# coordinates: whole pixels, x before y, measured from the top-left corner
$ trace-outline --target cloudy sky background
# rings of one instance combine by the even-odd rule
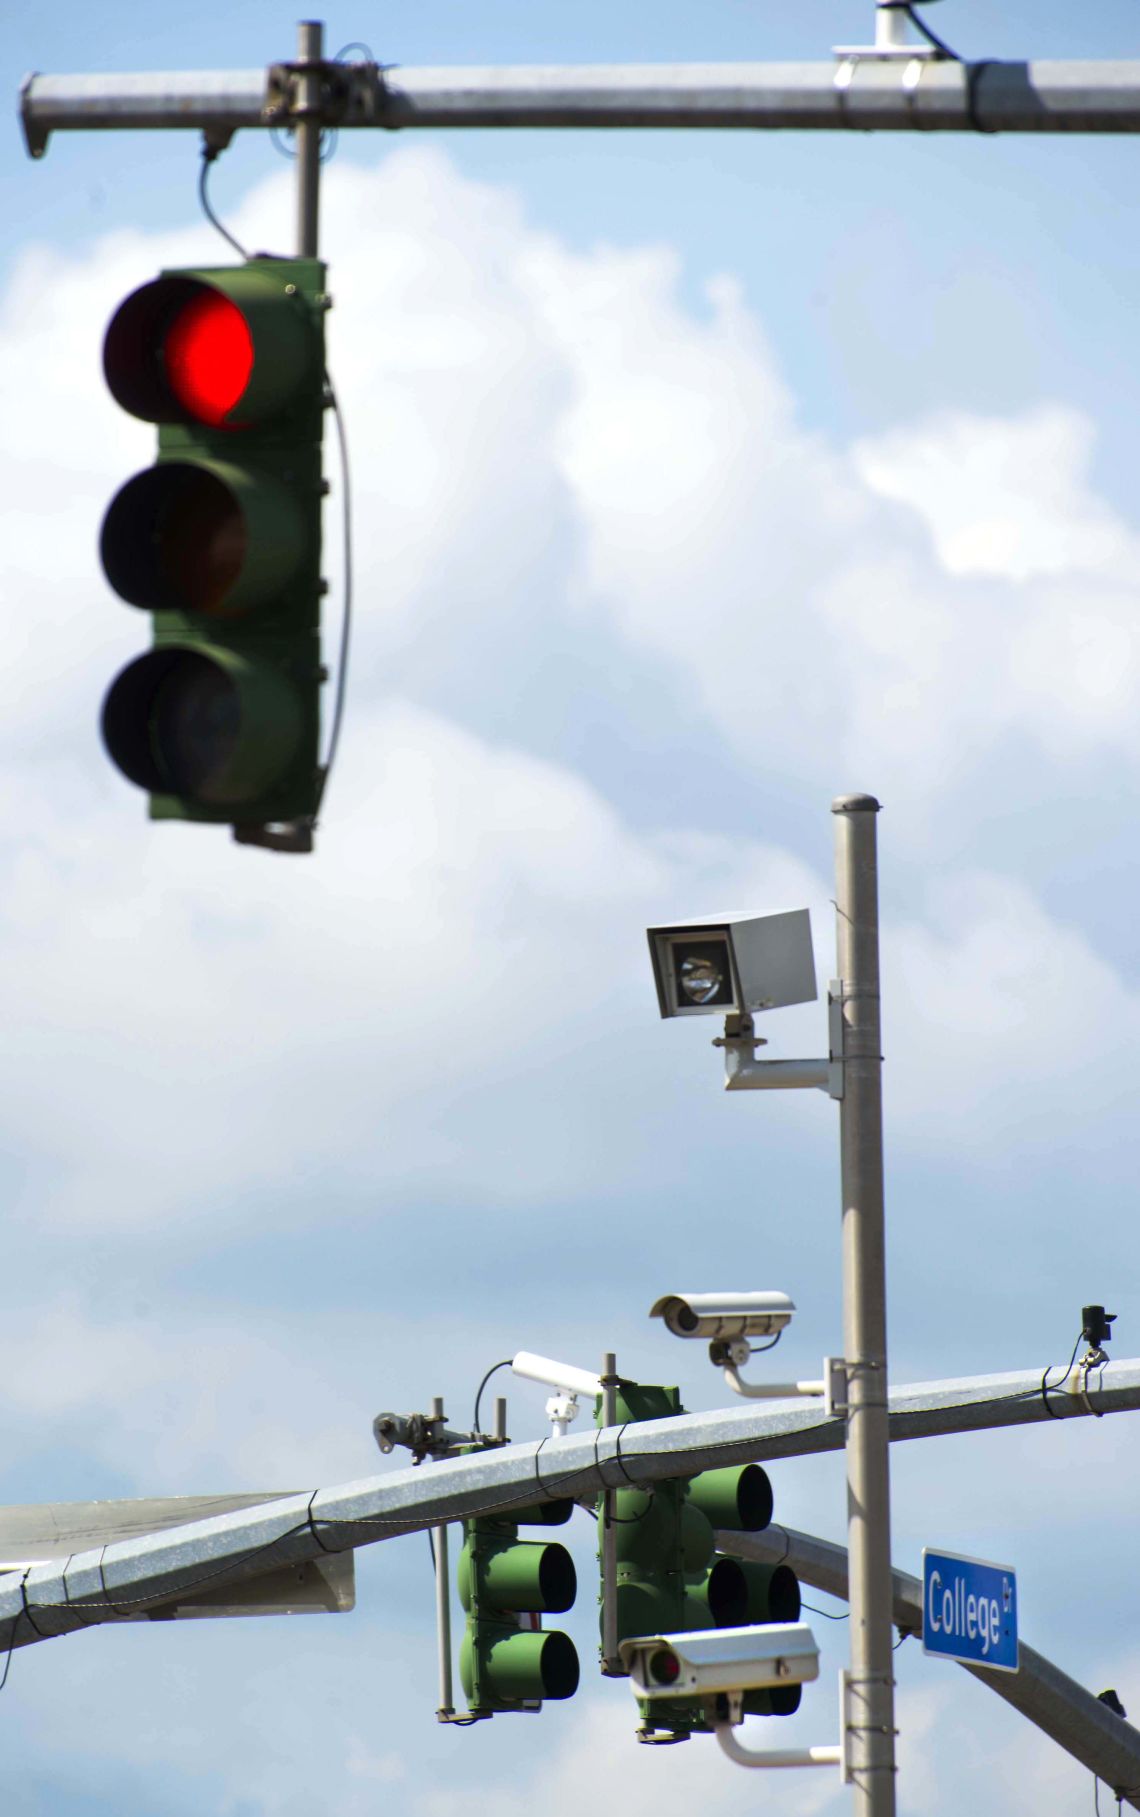
[[[833,971],[831,796],[864,787],[881,797],[892,1374],[898,1382],[1063,1361],[1090,1298],[1120,1314],[1119,1355],[1139,1354],[1134,1219],[1140,976],[1133,856],[1139,744],[1135,147],[1128,142],[487,134],[343,139],[326,172],[323,233],[335,299],[329,352],[349,424],[356,510],[357,618],[345,736],[315,859],[239,850],[217,829],[152,825],[97,743],[98,701],[147,628],[103,583],[95,547],[102,509],[153,445],[102,388],[101,328],[122,295],[162,267],[228,257],[195,208],[196,145],[184,136],[60,137],[37,167],[10,141],[0,352],[8,691],[0,728],[2,984],[0,1162],[6,1211],[0,1499],[11,1502],[331,1484],[376,1470],[371,1415],[443,1395],[462,1424],[483,1369],[523,1345],[681,1385],[693,1409],[721,1400],[714,1373],[645,1319],[655,1295],[674,1286],[782,1286],[801,1307],[784,1360],[801,1375],[841,1346],[835,1111],[819,1093],[725,1100],[709,1025],[660,1025],[644,946],[646,923],[726,905],[812,908],[821,982]],[[657,1811],[666,1795],[726,1814],[752,1786],[703,1742],[666,1755],[634,1746],[629,1692],[589,1676],[574,1703],[462,1733],[437,1728],[428,1547],[417,1537],[362,1551],[352,1617],[111,1630],[17,1654],[0,1705],[16,1817],[276,1817],[377,1811]],[[1123,1420],[901,1447],[894,1455],[895,1563],[915,1572],[927,1542],[1018,1566],[1024,1637],[1083,1681],[1140,1707],[1130,1425]],[[394,4],[380,18],[331,18],[329,45],[364,36],[384,62],[820,57],[871,29],[864,3],[530,8],[511,0]],[[1089,1777],[972,1680],[908,1642],[898,1654],[902,1806],[925,1817],[1092,1810]],[[9,93],[25,70],[243,66],[289,54],[293,15],[266,4],[147,22],[115,6],[23,10],[10,35]],[[970,55],[1139,55],[1134,8],[953,0],[931,22]],[[245,135],[213,171],[214,201],[247,244],[289,245],[292,177],[263,136]],[[773,1471],[779,1518],[842,1539],[842,1461],[823,1458]],[[826,1678],[779,1738],[831,1740],[845,1627],[819,1619]],[[841,1812],[847,1798],[823,1773],[763,1784],[774,1810]],[[826,1021],[820,1005],[771,1018],[771,1054],[818,1051]],[[593,1660],[592,1533],[580,1516],[578,1648]],[[511,1432],[538,1435],[544,1392],[512,1388]],[[328,561],[337,599],[336,472]]]

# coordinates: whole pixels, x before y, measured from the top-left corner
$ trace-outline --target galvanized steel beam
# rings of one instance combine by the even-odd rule
[[[88,1546],[82,1524],[76,1522],[75,1549],[67,1558],[0,1576],[0,1651],[175,1604],[198,1591],[215,1591],[276,1569],[472,1515],[568,1496],[590,1499],[601,1489],[695,1473],[706,1468],[842,1449],[844,1421],[801,1403],[756,1404],[494,1449],[335,1487],[288,1495],[130,1539]],[[1104,1364],[1061,1388],[1050,1387],[1036,1371],[915,1385],[891,1392],[891,1441],[1140,1409],[1140,1359]],[[35,1509],[0,1509],[0,1545],[7,1525],[32,1550]],[[49,1513],[54,1529],[67,1528],[67,1517],[57,1503]],[[129,1521],[130,1503],[113,1506]]]
[[[1140,132],[1140,61],[988,61],[965,63],[924,55],[917,46],[913,57],[840,56],[833,62],[537,67],[408,68],[325,64],[321,122],[343,128],[624,128],[1074,133],[1118,134]],[[289,122],[292,66],[280,64],[265,70],[28,76],[21,90],[20,110],[28,151],[42,157],[53,131],[199,129],[225,139],[235,132]]]

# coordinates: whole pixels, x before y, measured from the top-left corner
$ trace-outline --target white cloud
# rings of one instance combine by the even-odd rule
[[[924,905],[925,917],[884,931],[885,1043],[903,1062],[887,1074],[892,1108],[923,1143],[957,1145],[969,1129],[971,1139],[1001,1142],[1052,1132],[1054,1142],[1085,1140],[1090,1132],[1089,1114],[1116,1119],[1126,1115],[1130,1059],[1140,1039],[1140,1001],[1076,928],[1057,925],[1024,887],[992,875],[957,874],[931,883]]]
[[[491,738],[392,696],[411,649],[458,662],[460,718],[491,681],[538,715],[566,639],[621,633],[631,690],[643,655],[667,659],[731,744],[820,779],[884,780],[896,828],[1002,740],[1132,750],[1136,726],[1129,581],[1090,553],[1109,520],[1087,489],[1080,423],[1047,409],[1005,429],[948,418],[846,454],[803,432],[756,323],[730,281],[713,281],[700,320],[678,301],[674,260],[662,250],[574,255],[527,226],[509,197],[460,179],[439,153],[399,150],[380,172],[333,168],[325,213],[335,265],[334,353],[350,412],[358,501],[360,610],[347,731],[317,860],[292,864],[234,848],[213,829],[144,826],[140,799],[113,775],[85,727],[115,659],[139,645],[143,617],[98,594],[92,541],[103,501],[151,440],[101,397],[90,321],[159,265],[202,258],[202,233],[115,236],[87,253],[27,253],[6,305],[0,362],[31,438],[15,479],[53,534],[5,545],[25,645],[3,767],[7,1023],[25,1032],[1,1070],[7,1140],[25,1159],[24,1211],[72,1226],[149,1224],[173,1209],[208,1231],[241,1193],[368,1177],[381,1195],[442,1186],[524,1200],[635,1177],[684,1090],[652,1017],[640,929],[650,920],[724,900],[816,907],[823,976],[830,972],[827,886],[782,850],[675,825],[667,836],[637,829],[567,768],[527,756],[512,721]],[[1111,1057],[1135,1038],[1136,1005],[1075,929],[1058,928],[1024,889],[986,876],[933,884],[927,904],[887,939],[893,1115],[934,1149],[968,1117],[978,1138],[1064,1112],[1091,1130],[1119,1095]],[[958,539],[998,495],[1018,522],[1053,524],[1047,577],[962,576]],[[259,245],[286,233],[285,178],[252,195],[234,225]],[[1058,1027],[1089,1091],[1079,1111],[1067,1102],[1048,1036]],[[976,439],[980,466],[944,527],[938,501]],[[782,1021],[779,1039],[818,1038],[815,1013]],[[75,423],[63,485],[56,462],[61,420]],[[623,1086],[635,1050],[643,1084],[634,1106]],[[36,554],[38,593],[29,610],[21,572]]]
[[[1012,419],[984,418],[955,411],[942,412],[916,428],[903,428],[856,444],[852,452],[856,471],[873,492],[911,507],[930,529],[941,564],[953,575],[990,575],[1018,582],[1058,574],[1111,572],[1121,577],[1136,561],[1136,539],[1091,489],[1088,474],[1094,440],[1092,424],[1075,410],[1046,403]]]
[[[982,772],[1012,736],[1030,758],[1136,755],[1135,536],[1096,496],[1088,477],[1092,427],[1075,412],[1048,403],[1008,421],[949,412],[842,449],[804,431],[756,319],[729,278],[710,280],[701,317],[681,303],[674,255],[663,249],[572,254],[527,224],[509,195],[461,179],[438,151],[400,147],[377,172],[335,165],[328,175],[325,214],[337,304],[330,325],[332,355],[348,417],[358,495],[358,576],[367,616],[354,659],[354,699],[382,697],[396,672],[430,681],[458,666],[472,695],[485,676],[513,689],[523,716],[553,687],[560,652],[585,632],[623,638],[628,666],[665,659],[681,690],[735,748],[827,787],[859,781],[914,812],[933,784],[953,796],[955,779]],[[27,429],[4,478],[18,506],[3,557],[25,644],[20,693],[4,735],[25,750],[67,714],[84,725],[115,659],[138,645],[144,619],[111,599],[94,576],[97,523],[115,483],[148,458],[149,432],[127,421],[102,394],[92,324],[160,264],[200,260],[210,240],[200,230],[150,239],[122,232],[78,254],[25,253],[4,309],[0,367],[13,414]],[[234,221],[258,245],[287,235],[288,185],[284,175],[259,188]],[[957,794],[955,814],[970,818],[969,796]]]
[[[8,1456],[119,1473],[141,1492],[327,1480],[371,1467],[370,1414],[472,1377],[520,1325],[534,1344],[595,1343],[596,1308],[573,1305],[557,1275],[518,1290],[533,1231],[589,1257],[624,1197],[691,1193],[689,1221],[668,1226],[679,1269],[730,1210],[765,1268],[791,1222],[805,1247],[817,1211],[793,1171],[833,1140],[830,1106],[780,1103],[793,1161],[776,1152],[775,1106],[722,1101],[707,1033],[656,1025],[642,932],[647,921],[725,901],[815,908],[821,975],[830,973],[829,884],[756,825],[672,807],[674,766],[695,761],[660,711],[661,778],[651,815],[616,811],[617,761],[603,784],[527,749],[571,659],[587,647],[620,696],[659,688],[662,672],[766,811],[772,769],[824,802],[834,785],[871,785],[913,831],[932,795],[964,839],[986,819],[987,790],[956,787],[1017,755],[1045,800],[1075,753],[1116,787],[1136,755],[1134,534],[1095,496],[1087,422],[1050,404],[1007,421],[948,413],[844,449],[804,430],[756,319],[731,280],[714,279],[694,312],[667,249],[575,254],[529,225],[510,196],[463,180],[439,153],[400,147],[377,173],[332,165],[324,198],[336,298],[330,345],[351,433],[357,501],[359,610],[347,733],[316,860],[296,863],[234,848],[217,830],[151,826],[96,747],[100,691],[146,630],[99,581],[94,539],[113,488],[150,458],[152,438],[103,395],[92,323],[158,268],[217,256],[206,229],[24,255],[0,320],[0,378],[20,447],[2,463],[11,510],[0,558],[13,664],[0,739],[1,994],[0,1143],[10,1159],[8,1240],[37,1245],[35,1266],[9,1268]],[[756,1790],[705,1741],[661,1754],[636,1747],[625,1687],[533,1724],[459,1738],[433,1725],[428,1583],[413,1645],[387,1618],[409,1572],[396,1548],[369,1564],[385,1624],[256,1630],[98,1635],[15,1662],[20,1744],[56,1758],[103,1766],[117,1807],[125,1771],[219,1809],[296,1817],[333,1798],[352,1817],[385,1800],[425,1817],[480,1801],[499,1812],[653,1811],[687,1799],[714,1815]],[[1091,941],[1008,876],[945,871],[883,930],[891,1146],[1005,1177],[1085,1158],[1133,1178],[1128,1091],[1138,1004]],[[903,1802],[923,1814],[1039,1812],[1088,1783],[974,1687],[934,1690],[900,1653]],[[1099,1429],[1054,1465],[1054,1496],[1025,1507],[1038,1450],[1009,1441],[974,1490],[994,1521],[1022,1508],[1025,1545],[1102,1479],[1110,1435]],[[1019,1282],[1025,1257],[1002,1242],[993,1186],[954,1214],[958,1292],[985,1268]],[[492,1286],[470,1282],[459,1220],[431,1215],[446,1199],[503,1205],[519,1237]],[[363,1241],[336,1223],[346,1188],[376,1226],[402,1219],[423,1245],[415,1268],[358,1281]],[[225,1245],[301,1232],[291,1283],[262,1305]],[[1040,1251],[1065,1281],[1087,1264],[1089,1213],[1039,1213]],[[233,222],[250,244],[286,243],[291,199],[284,174],[252,194]],[[849,1800],[829,1774],[780,1780],[781,1809],[839,1812]],[[943,1233],[907,1204],[892,1229],[923,1245],[923,1278],[895,1276],[892,1291],[921,1298]],[[936,1459],[905,1506],[912,1536],[930,1504],[964,1527],[970,1500],[939,1488]],[[780,1019],[770,1052],[811,1051],[824,1023],[818,1007]],[[835,1703],[822,1689],[804,1710],[800,1739],[831,1738]],[[416,1294],[426,1281],[456,1319],[426,1336]],[[110,1252],[132,1257],[120,1303],[105,1304]],[[573,702],[583,771],[593,735],[589,697]],[[641,1274],[620,1289],[641,1308]]]
[[[630,832],[590,787],[552,765],[487,744],[417,709],[392,705],[378,714],[358,712],[346,741],[336,809],[313,865],[255,856],[202,829],[148,829],[132,801],[85,798],[82,821],[36,793],[30,772],[13,791],[9,881],[3,912],[12,964],[3,988],[7,1021],[28,1031],[19,1054],[8,1057],[4,1113],[12,1139],[50,1168],[51,1204],[35,1216],[105,1227],[150,1224],[176,1208],[205,1227],[227,1217],[234,1192],[324,1174],[334,1182],[367,1170],[380,1191],[442,1184],[525,1197],[581,1186],[601,1160],[581,1138],[601,1081],[585,1077],[552,1093],[557,1067],[606,1040],[605,1078],[621,1074],[620,1034],[634,1004],[641,1031],[653,1032],[651,988],[640,929],[673,900],[763,899],[784,908],[819,892],[802,866],[781,852],[723,840],[644,840]],[[607,1164],[632,1167],[639,1133],[628,1121]]]

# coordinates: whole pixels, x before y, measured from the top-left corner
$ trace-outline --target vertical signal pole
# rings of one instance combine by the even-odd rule
[[[442,1522],[435,1527],[435,1555],[438,1663],[439,1669],[439,1704],[437,1715],[441,1720],[454,1715],[450,1607],[450,1576],[447,1522]],[[432,1403],[432,1420],[442,1424],[445,1417],[443,1398],[435,1397]]]
[[[856,1817],[894,1817],[896,1807],[889,1496],[889,1459],[876,818],[880,805],[872,795],[854,794],[836,797],[837,947],[843,1022],[844,1093],[840,1105],[843,1279],[847,1404],[846,1442],[849,1546],[850,1668],[844,1717]]]
[[[617,1565],[616,1490],[605,1489],[602,1499],[602,1627],[601,1670],[604,1675],[619,1675],[623,1670],[618,1648],[616,1591],[617,1587]],[[617,1396],[618,1380],[615,1353],[605,1353],[602,1378],[602,1426],[611,1430],[617,1425]]]
[[[299,23],[296,100],[293,115],[296,121],[297,209],[297,256],[305,258],[318,258],[320,153],[322,88],[323,24],[319,20]]]

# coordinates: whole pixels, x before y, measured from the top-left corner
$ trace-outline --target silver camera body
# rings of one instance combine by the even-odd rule
[[[773,1623],[733,1629],[719,1629],[632,1638],[620,1642],[619,1654],[629,1673],[632,1691],[640,1698],[710,1699],[757,1689],[813,1682],[819,1675],[819,1650],[810,1626],[804,1623]]]
[[[779,1291],[668,1294],[660,1297],[650,1309],[650,1317],[662,1317],[669,1331],[680,1337],[710,1340],[779,1335],[791,1321],[796,1309],[791,1297]]]

